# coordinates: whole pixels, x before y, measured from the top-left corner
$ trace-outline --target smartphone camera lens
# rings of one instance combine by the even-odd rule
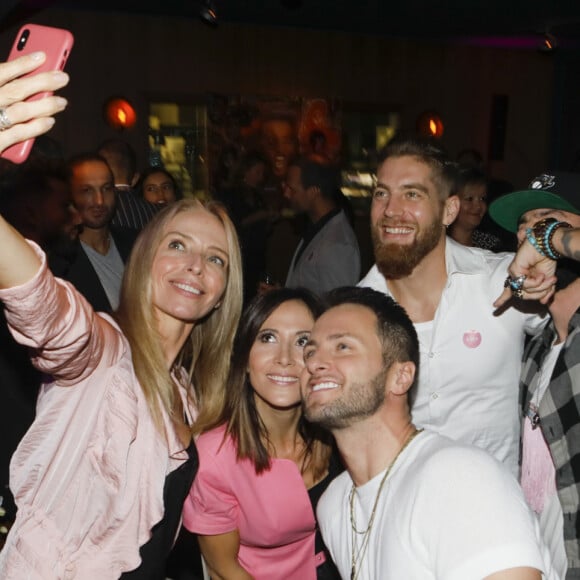
[[[30,33],[29,29],[25,29],[22,33],[18,41],[17,45],[17,49],[18,51],[22,51],[26,45]]]

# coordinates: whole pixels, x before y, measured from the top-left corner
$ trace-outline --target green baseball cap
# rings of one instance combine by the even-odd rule
[[[559,209],[580,215],[580,173],[554,172],[545,173],[533,179],[529,186],[529,189],[510,193],[501,196],[489,205],[489,213],[493,220],[505,229],[512,232],[517,233],[519,219],[525,212],[536,209]]]

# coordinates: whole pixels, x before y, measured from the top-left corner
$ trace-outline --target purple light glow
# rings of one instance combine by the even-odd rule
[[[539,36],[523,36],[519,37],[501,36],[470,36],[468,37],[462,37],[457,39],[457,43],[475,46],[491,48],[518,49],[524,50],[537,49],[543,47],[543,37]]]

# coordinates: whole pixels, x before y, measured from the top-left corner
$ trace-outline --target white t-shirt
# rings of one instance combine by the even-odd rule
[[[106,294],[112,309],[114,311],[118,308],[120,299],[120,292],[124,270],[124,264],[111,235],[108,253],[104,255],[96,251],[89,245],[81,241],[81,245],[96,273]]]
[[[558,580],[558,576],[552,571],[548,553],[542,543],[537,521],[525,502],[520,488],[514,477],[492,457],[478,449],[456,443],[435,433],[423,432],[418,435],[401,454],[392,468],[380,495],[366,553],[362,558],[358,580],[402,579],[407,580],[479,580],[493,573],[515,567],[530,567],[543,571],[545,579]],[[350,578],[351,570],[352,544],[349,499],[352,483],[348,472],[344,472],[330,484],[318,505],[318,518],[324,540],[343,578]],[[384,471],[356,490],[354,505],[356,527],[361,531],[366,529]],[[358,547],[363,538],[359,534]]]
[[[420,364],[417,390],[412,410],[413,421],[417,426],[424,427],[465,443],[473,444],[490,452],[499,460],[506,463],[515,477],[518,473],[520,423],[518,403],[518,388],[525,329],[532,330],[544,324],[540,317],[524,314],[514,308],[509,308],[500,315],[495,315],[494,300],[501,294],[509,265],[513,258],[513,254],[495,254],[481,249],[465,247],[448,238],[446,244],[446,264],[448,279],[431,326],[427,330],[424,323],[416,325],[420,343]],[[375,265],[358,285],[370,287],[389,294],[386,281]]]

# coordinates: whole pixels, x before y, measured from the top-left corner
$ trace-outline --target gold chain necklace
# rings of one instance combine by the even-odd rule
[[[414,430],[410,435],[402,446],[389,466],[381,480],[373,506],[368,524],[365,530],[358,530],[356,526],[355,509],[354,503],[355,489],[354,483],[351,489],[349,496],[350,513],[351,535],[351,573],[350,580],[357,580],[360,570],[360,566],[367,550],[370,538],[370,534],[374,521],[381,492],[388,477],[392,469],[400,455],[411,442],[423,429]],[[362,541],[359,549],[358,546],[357,535],[362,535]]]

